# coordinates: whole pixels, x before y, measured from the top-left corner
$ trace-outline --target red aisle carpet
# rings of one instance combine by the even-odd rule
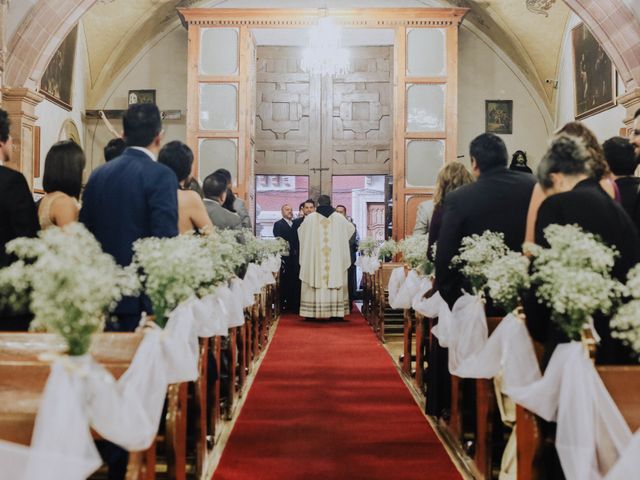
[[[296,316],[288,315],[283,317],[226,447],[213,478],[217,480],[300,479],[423,479],[457,479],[461,477],[399,376],[389,356],[358,313],[350,316],[346,322],[334,323],[307,322]]]

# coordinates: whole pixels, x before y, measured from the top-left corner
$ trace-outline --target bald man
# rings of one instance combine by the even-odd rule
[[[289,255],[284,257],[281,267],[280,299],[282,311],[297,312],[299,305],[299,298],[297,286],[299,271],[299,266],[297,233],[293,225],[293,212],[292,207],[288,204],[281,206],[281,212],[282,218],[274,223],[273,231],[274,237],[282,238],[289,244]]]

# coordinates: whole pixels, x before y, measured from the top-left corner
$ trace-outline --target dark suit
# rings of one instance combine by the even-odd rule
[[[631,220],[621,206],[617,203],[591,178],[577,184],[573,190],[555,195],[545,199],[539,210],[536,225],[535,239],[537,244],[548,247],[544,234],[544,229],[551,224],[565,225],[570,224],[577,224],[586,231],[597,235],[608,245],[615,247],[620,254],[616,259],[612,273],[615,278],[624,283],[628,272],[640,259],[640,242],[638,234]],[[564,334],[552,324],[548,310],[538,304],[532,299],[526,302],[527,320],[530,333],[535,340],[545,343],[545,356],[543,364],[545,366],[557,343],[569,341]],[[601,337],[601,343],[598,348],[596,360],[600,363],[624,363],[628,361],[626,350],[618,341],[611,338],[608,318],[599,315],[594,317],[597,331]]]
[[[615,180],[620,193],[622,206],[634,223],[640,233],[640,177],[629,176],[627,177],[621,177]]]
[[[118,264],[125,266],[131,263],[133,253],[133,243],[140,238],[153,237],[172,237],[178,235],[178,212],[177,197],[178,183],[175,173],[167,167],[152,160],[145,152],[129,147],[122,155],[102,166],[93,172],[83,194],[83,204],[80,214],[80,220],[95,236],[101,244],[104,251],[114,256]],[[117,329],[127,331],[135,329],[141,311],[150,312],[150,304],[145,297],[132,298],[128,297],[121,301],[115,312],[121,321]]]
[[[282,238],[289,244],[289,255],[284,257],[281,268],[281,303],[283,308],[291,312],[296,312],[299,308],[299,295],[296,294],[299,274],[299,256],[298,252],[299,244],[297,233],[292,224],[290,227],[284,218],[275,222],[273,228],[274,237]]]
[[[437,244],[436,267],[436,276],[441,296],[451,307],[462,294],[462,289],[471,290],[458,270],[451,267],[451,260],[458,254],[461,242],[464,237],[474,234],[481,234],[487,230],[504,233],[506,245],[513,250],[521,250],[525,235],[526,219],[530,200],[535,181],[532,175],[508,170],[505,165],[482,173],[476,182],[463,186],[447,195],[444,201],[444,211]]]
[[[17,237],[35,237],[39,229],[38,217],[32,195],[25,178],[20,172],[4,166],[0,166],[0,268],[8,266],[14,260],[5,250],[6,244]],[[19,314],[0,311],[2,330],[27,330],[32,316]]]

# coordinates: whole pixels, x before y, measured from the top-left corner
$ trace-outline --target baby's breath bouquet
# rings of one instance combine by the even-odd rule
[[[495,304],[506,311],[510,312],[516,309],[520,302],[522,292],[530,288],[529,267],[529,259],[520,253],[509,251],[506,255],[486,265],[484,272],[487,282],[486,286],[490,297]]]
[[[630,302],[620,307],[610,323],[612,337],[620,340],[632,350],[640,360],[640,265],[636,265],[628,274],[627,288],[627,292],[632,298]]]
[[[143,288],[152,303],[156,321],[160,326],[164,327],[171,311],[194,294],[202,296],[208,293],[223,280],[231,278],[228,270],[220,260],[223,255],[212,254],[211,239],[190,234],[169,238],[146,238],[135,241],[133,262],[142,273]]]
[[[7,252],[15,254],[18,260],[0,271],[0,301],[4,307],[19,310],[26,307],[34,314],[31,330],[52,332],[62,336],[67,346],[67,352],[71,355],[83,355],[89,350],[93,334],[103,329],[106,314],[113,309],[122,297],[137,294],[139,286],[135,270],[118,266],[111,256],[103,252],[99,243],[81,224],[75,223],[62,228],[54,227],[41,231],[38,238],[21,238],[11,241],[7,246]]]
[[[217,230],[215,235],[210,236],[208,244],[212,251],[219,255],[221,259],[235,275],[242,276],[246,270],[247,260],[247,250],[244,244],[244,233],[228,229]]]
[[[433,263],[428,258],[428,235],[417,234],[406,237],[398,243],[398,251],[402,253],[404,262],[410,266],[410,268],[419,270],[422,275],[430,275],[434,269]]]
[[[368,237],[360,241],[358,249],[361,255],[371,257],[375,255],[375,252],[378,246],[378,241],[374,238]]]
[[[595,312],[610,314],[624,292],[624,286],[610,277],[617,253],[615,249],[605,245],[595,236],[574,225],[551,225],[545,229],[544,234],[551,248],[544,248],[533,245],[525,245],[525,249],[531,252],[533,259],[533,273],[531,277],[531,284],[537,287],[536,294],[539,302],[545,304],[551,311],[551,318],[567,335],[570,339],[580,339],[582,330]]]
[[[378,250],[378,256],[379,260],[383,262],[391,258],[398,253],[398,244],[391,238],[384,241],[380,246]]]
[[[453,258],[452,264],[460,269],[461,273],[465,276],[470,283],[474,294],[479,294],[484,291],[487,281],[485,271],[488,265],[505,256],[508,252],[508,248],[504,242],[504,234],[493,232],[487,230],[481,235],[474,234],[462,239],[459,255]]]

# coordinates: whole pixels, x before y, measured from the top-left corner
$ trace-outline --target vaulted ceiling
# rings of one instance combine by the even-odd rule
[[[525,0],[291,0],[220,0],[214,1],[192,0],[100,0],[82,17],[87,42],[89,65],[89,102],[96,101],[102,96],[113,81],[143,48],[164,32],[179,25],[176,7],[199,6],[230,8],[325,8],[392,7],[459,6],[471,9],[464,21],[486,36],[505,53],[530,81],[551,112],[555,91],[543,81],[556,78],[563,37],[570,11],[563,2],[557,0],[546,16],[528,11]],[[21,0],[27,3],[32,0]]]

